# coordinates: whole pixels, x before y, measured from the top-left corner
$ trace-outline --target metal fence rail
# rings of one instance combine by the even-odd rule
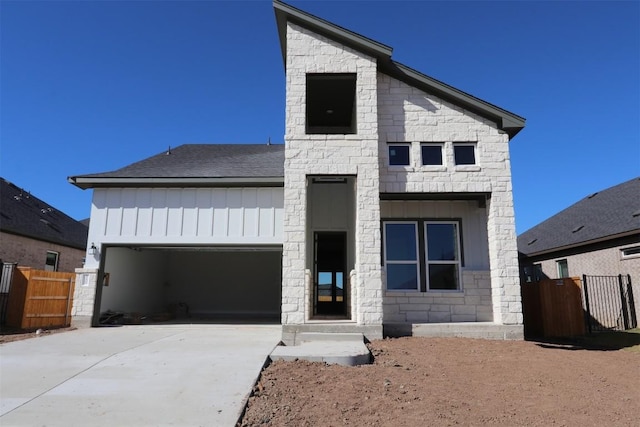
[[[9,294],[13,277],[13,275],[16,265],[15,263],[3,263],[0,274],[0,324],[4,325],[6,320],[6,314]]]
[[[637,327],[635,304],[630,275],[606,276],[593,276],[583,275],[583,286],[586,321],[589,332],[616,330],[625,330]]]

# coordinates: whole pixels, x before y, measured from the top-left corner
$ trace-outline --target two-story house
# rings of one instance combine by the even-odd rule
[[[77,322],[96,322],[100,312],[108,309],[141,312],[161,311],[177,304],[187,305],[192,316],[274,318],[281,322],[284,342],[294,342],[298,331],[361,332],[370,339],[420,330],[440,334],[522,338],[522,317],[508,141],[524,127],[524,119],[392,60],[392,48],[275,0],[274,5],[286,76],[286,132],[284,145],[185,145],[112,172],[69,177],[72,184],[94,190],[89,237],[88,262],[78,275],[73,313]]]

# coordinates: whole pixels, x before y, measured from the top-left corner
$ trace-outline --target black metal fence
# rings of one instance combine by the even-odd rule
[[[0,324],[4,325],[6,318],[6,313],[8,301],[9,293],[13,277],[14,270],[17,264],[13,263],[0,263],[1,267],[0,286]]]
[[[606,276],[593,276],[583,275],[583,281],[584,301],[587,327],[589,332],[631,329],[637,327],[637,322],[634,297],[630,275]]]

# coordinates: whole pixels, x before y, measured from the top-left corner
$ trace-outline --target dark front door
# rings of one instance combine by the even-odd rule
[[[346,232],[315,232],[315,276],[314,281],[316,310],[315,315],[330,315],[345,316],[347,312],[346,307],[346,297],[345,286],[347,278],[346,273]]]

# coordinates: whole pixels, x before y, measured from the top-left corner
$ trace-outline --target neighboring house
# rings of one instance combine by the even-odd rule
[[[508,141],[524,127],[524,119],[391,60],[391,48],[275,0],[274,5],[286,75],[286,132],[284,145],[185,145],[112,172],[69,177],[73,185],[94,191],[88,242],[98,248],[79,275],[73,311],[76,323],[96,319],[105,310],[151,312],[186,303],[193,314],[216,316],[273,316],[282,323],[284,341],[290,343],[300,331],[358,331],[373,339],[388,333],[407,332],[415,325],[446,324],[448,333],[460,335],[480,327],[497,337],[522,338],[522,317]]]
[[[561,278],[566,277],[630,275],[636,301],[636,312],[640,319],[640,228],[640,178],[635,178],[623,183],[590,195],[518,236],[522,280],[526,282],[535,281],[540,278]]]
[[[88,228],[82,224],[29,193],[4,179],[0,179],[1,183],[0,194],[0,259],[5,263],[16,263],[21,266],[25,266],[43,270],[62,271],[72,272],[83,266],[87,241]]]

